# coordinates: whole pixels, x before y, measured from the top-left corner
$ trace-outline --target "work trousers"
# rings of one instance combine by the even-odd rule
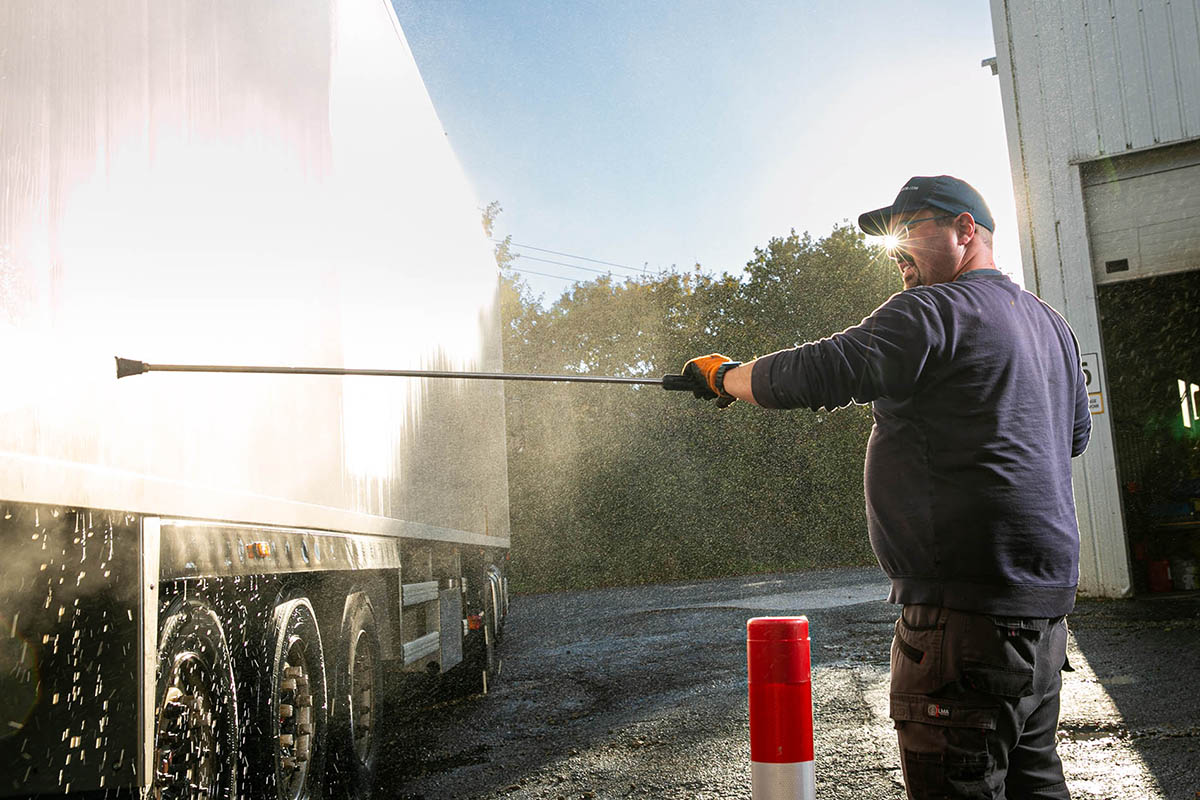
[[[1055,740],[1059,711],[1062,669],[1071,669],[1066,661],[1066,619],[1016,618],[969,613],[925,605],[906,605],[897,621],[891,652],[891,685],[890,712],[896,726],[906,789],[910,800],[973,799],[988,800],[1069,799]]]

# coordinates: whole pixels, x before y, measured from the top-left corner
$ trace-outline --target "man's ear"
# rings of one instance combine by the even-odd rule
[[[972,215],[968,212],[963,212],[955,218],[954,223],[957,245],[964,246],[974,238],[976,230],[976,224]]]

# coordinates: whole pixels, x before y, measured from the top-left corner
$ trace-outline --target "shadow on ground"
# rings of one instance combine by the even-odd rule
[[[1189,800],[1200,797],[1200,592],[1147,596],[1125,600],[1081,599],[1069,621],[1080,660],[1078,673],[1066,675],[1059,747],[1068,766],[1082,773],[1093,767],[1101,774],[1142,769],[1157,783],[1162,797]],[[1132,752],[1141,763],[1132,765],[1113,762],[1113,747]]]

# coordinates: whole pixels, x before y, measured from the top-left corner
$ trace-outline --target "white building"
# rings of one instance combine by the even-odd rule
[[[1081,592],[1116,597],[1147,588],[1161,588],[1166,564],[1172,565],[1175,588],[1194,588],[1196,559],[1200,554],[1200,515],[1195,509],[1200,462],[1200,424],[1195,421],[1200,380],[1200,1],[1182,0],[991,0],[996,55],[1015,190],[1025,285],[1063,313],[1076,331],[1089,375],[1094,427],[1089,451],[1075,464],[1075,491],[1081,534]]]

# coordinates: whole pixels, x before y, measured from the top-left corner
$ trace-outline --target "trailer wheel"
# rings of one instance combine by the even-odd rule
[[[295,598],[276,606],[272,619],[270,643],[273,647],[268,693],[270,718],[266,726],[272,747],[270,776],[279,800],[305,800],[321,796],[327,715],[326,679],[321,640],[315,615],[307,598]]]
[[[497,569],[493,568],[489,572],[490,593],[492,602],[493,626],[496,645],[503,641],[504,622],[507,614],[507,595],[504,578]]]
[[[231,654],[218,617],[210,608],[198,601],[178,599],[168,609],[159,637],[155,703],[154,773],[150,795],[157,800],[225,800],[236,795],[238,764],[238,716]]]
[[[371,794],[379,747],[378,713],[382,699],[382,677],[381,654],[372,607],[366,594],[358,591],[347,598],[340,641],[335,710],[337,738],[333,753],[335,772],[350,798],[366,798]]]

